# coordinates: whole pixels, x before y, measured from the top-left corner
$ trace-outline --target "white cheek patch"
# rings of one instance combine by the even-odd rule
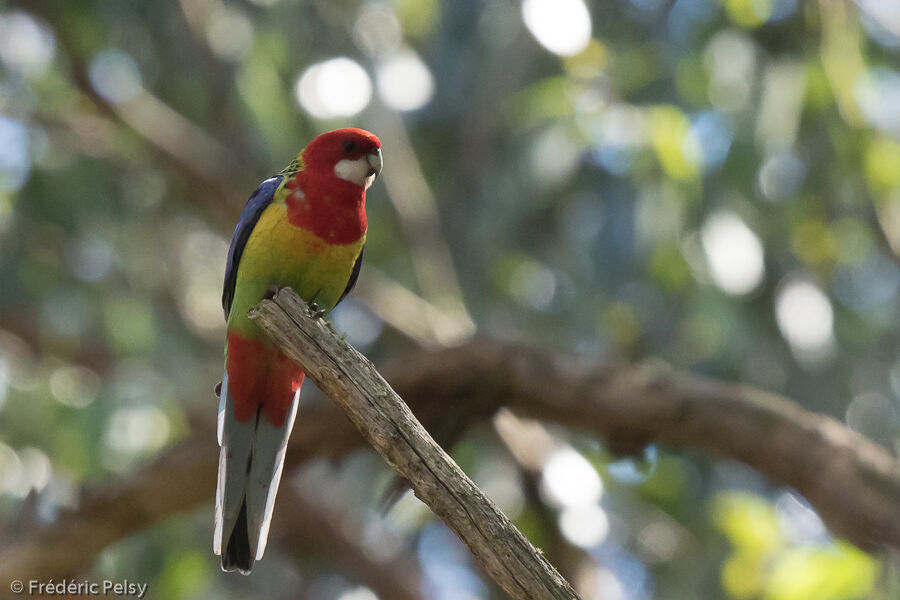
[[[334,172],[339,178],[353,183],[367,189],[371,185],[374,180],[375,175],[367,175],[371,168],[367,158],[364,156],[354,160],[345,159],[337,162],[334,168]]]

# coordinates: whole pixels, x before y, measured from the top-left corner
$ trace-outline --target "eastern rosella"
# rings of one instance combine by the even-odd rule
[[[235,229],[228,254],[223,299],[227,328],[225,370],[219,394],[218,440],[221,447],[216,499],[214,550],[221,558],[223,570],[249,573],[254,562],[263,557],[287,443],[298,405],[299,391],[305,373],[279,350],[248,317],[248,311],[276,287],[289,286],[324,312],[330,311],[351,289],[359,274],[366,234],[365,193],[382,169],[381,143],[375,135],[359,129],[341,129],[317,136],[280,174],[263,181],[250,197]]]

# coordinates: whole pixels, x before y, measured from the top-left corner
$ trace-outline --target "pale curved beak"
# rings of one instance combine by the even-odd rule
[[[377,177],[381,173],[383,166],[383,158],[380,148],[377,148],[365,156],[370,167],[367,176],[372,176]]]

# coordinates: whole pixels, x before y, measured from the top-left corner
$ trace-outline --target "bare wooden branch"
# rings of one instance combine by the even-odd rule
[[[283,351],[300,365],[317,386],[343,409],[369,443],[410,483],[416,495],[463,540],[488,573],[505,591],[518,600],[572,600],[579,597],[575,591],[496,506],[465,474],[432,438],[406,405],[366,358],[338,337],[326,321],[310,316],[306,305],[290,288],[283,288],[270,300],[265,300],[250,312],[250,318],[263,328]]]

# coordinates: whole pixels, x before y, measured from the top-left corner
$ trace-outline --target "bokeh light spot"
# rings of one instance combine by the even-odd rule
[[[817,355],[828,350],[833,340],[833,327],[834,317],[832,305],[828,298],[819,287],[808,281],[801,279],[793,279],[786,282],[777,293],[775,303],[775,310],[777,322],[782,334],[796,352]]]
[[[377,596],[370,589],[363,587],[356,587],[340,594],[337,598],[337,600],[379,600]]]
[[[767,157],[760,168],[758,176],[758,183],[761,191],[766,198],[773,201],[783,200],[789,198],[797,193],[805,177],[806,172],[805,163],[792,153],[778,152]]]
[[[0,15],[0,61],[9,69],[27,75],[38,75],[46,70],[53,59],[55,52],[55,40],[51,31],[26,13],[18,11]]]
[[[380,56],[397,50],[402,42],[402,29],[395,13],[390,6],[381,3],[367,2],[361,7],[353,28],[353,38],[356,45],[364,52],[370,56]]]
[[[892,136],[896,139],[900,139],[900,73],[894,70],[885,68],[874,68],[865,73],[856,83],[853,90],[855,98],[868,122],[873,126]]]
[[[597,144],[592,153],[593,159],[610,172],[616,175],[624,175],[630,171],[641,148],[646,144],[650,129],[648,120],[641,110],[629,104],[614,104],[602,111],[598,118],[581,120],[583,128],[591,139]]]
[[[541,45],[554,54],[569,56],[577,54],[586,48],[591,38],[592,26],[590,14],[583,0],[524,0],[522,7],[522,16],[527,27]]]
[[[338,330],[346,333],[348,342],[356,347],[365,348],[369,346],[377,340],[383,329],[383,321],[362,302],[349,296],[334,311],[331,317]]]
[[[24,123],[18,120],[10,118],[0,114],[0,192],[11,192],[20,189],[27,180],[31,170],[30,147],[28,130]]]
[[[58,368],[50,375],[50,390],[54,397],[64,405],[76,408],[83,408],[95,401],[99,394],[101,387],[101,381],[99,376],[91,370],[82,366],[73,365]]]
[[[111,245],[101,237],[94,235],[88,235],[69,241],[66,245],[64,259],[71,273],[76,277],[85,281],[95,282],[104,278],[110,272],[115,255]]]
[[[312,65],[300,77],[295,87],[295,95],[300,106],[315,118],[322,119],[353,116],[359,113],[368,105],[372,95],[372,83],[367,73],[356,61],[345,57],[340,57]]]
[[[0,491],[15,498],[24,498],[33,489],[40,491],[49,483],[52,472],[51,464],[45,453],[38,449],[31,447],[22,448],[19,452],[0,442]]]
[[[113,413],[109,420],[105,437],[106,452],[103,458],[105,465],[115,471],[128,467],[138,457],[161,448],[169,438],[170,424],[168,417],[161,409],[152,405],[121,408]]]
[[[558,519],[560,530],[564,537],[573,544],[582,548],[590,548],[598,546],[605,540],[609,532],[609,521],[605,511],[599,506],[594,504],[580,507],[567,507],[562,510]]]
[[[89,67],[89,77],[92,85],[99,95],[108,101],[114,103],[120,103],[128,101],[137,96],[142,91],[142,79],[138,65],[131,56],[118,49],[108,49],[97,53],[91,61]]]
[[[429,69],[417,54],[411,50],[406,49],[390,54],[380,61],[376,69],[376,78],[379,95],[388,106],[399,111],[407,111],[419,109],[427,104],[432,98],[434,91],[434,79]]]
[[[187,230],[179,241],[179,270],[174,274],[178,282],[176,286],[178,305],[189,325],[199,333],[217,337],[223,324],[221,309],[221,282],[225,267],[225,259],[228,249],[228,244],[224,238],[211,232],[201,225],[191,222],[185,224]]]
[[[775,502],[775,508],[782,534],[794,543],[799,544],[825,543],[828,536],[827,531],[821,519],[807,501],[797,494],[788,491],[781,494]]]
[[[227,60],[236,60],[247,54],[252,47],[254,35],[253,25],[249,18],[241,12],[233,9],[224,9],[217,12],[209,21],[206,33],[209,46],[216,55]]]
[[[531,260],[524,260],[518,264],[512,274],[509,284],[510,294],[518,303],[536,310],[545,310],[550,307],[556,293],[557,285],[556,277],[552,270],[537,261]]]
[[[708,91],[710,101],[718,109],[725,112],[733,112],[742,109],[750,99],[751,88],[756,68],[756,50],[753,40],[739,31],[723,30],[713,36],[704,51],[703,59],[710,76]]]
[[[856,4],[861,8],[861,21],[874,41],[889,48],[895,48],[900,47],[900,4],[883,0],[857,0]]]
[[[22,477],[18,483],[18,488],[16,491],[20,497],[24,497],[33,489],[39,492],[45,488],[50,481],[52,473],[52,468],[50,460],[42,450],[32,447],[26,447],[21,449],[18,453],[22,466]]]
[[[720,167],[727,157],[734,137],[733,126],[728,118],[714,111],[702,113],[692,120],[685,142],[684,153],[690,162],[700,165],[704,173],[708,173]]]
[[[703,225],[701,232],[701,241],[710,269],[710,274],[717,287],[729,294],[736,295],[745,295],[755,290],[763,280],[764,272],[763,247],[759,239],[740,217],[730,212],[718,212],[710,216]]]
[[[568,128],[561,126],[553,126],[542,131],[531,146],[530,157],[531,168],[530,172],[539,185],[550,187],[566,183],[575,172],[578,167],[582,153],[580,145]]]
[[[597,504],[601,498],[603,491],[603,485],[599,475],[593,465],[582,455],[574,449],[567,447],[555,451],[548,459],[544,466],[542,476],[542,490],[552,504],[561,507],[583,507]]]

